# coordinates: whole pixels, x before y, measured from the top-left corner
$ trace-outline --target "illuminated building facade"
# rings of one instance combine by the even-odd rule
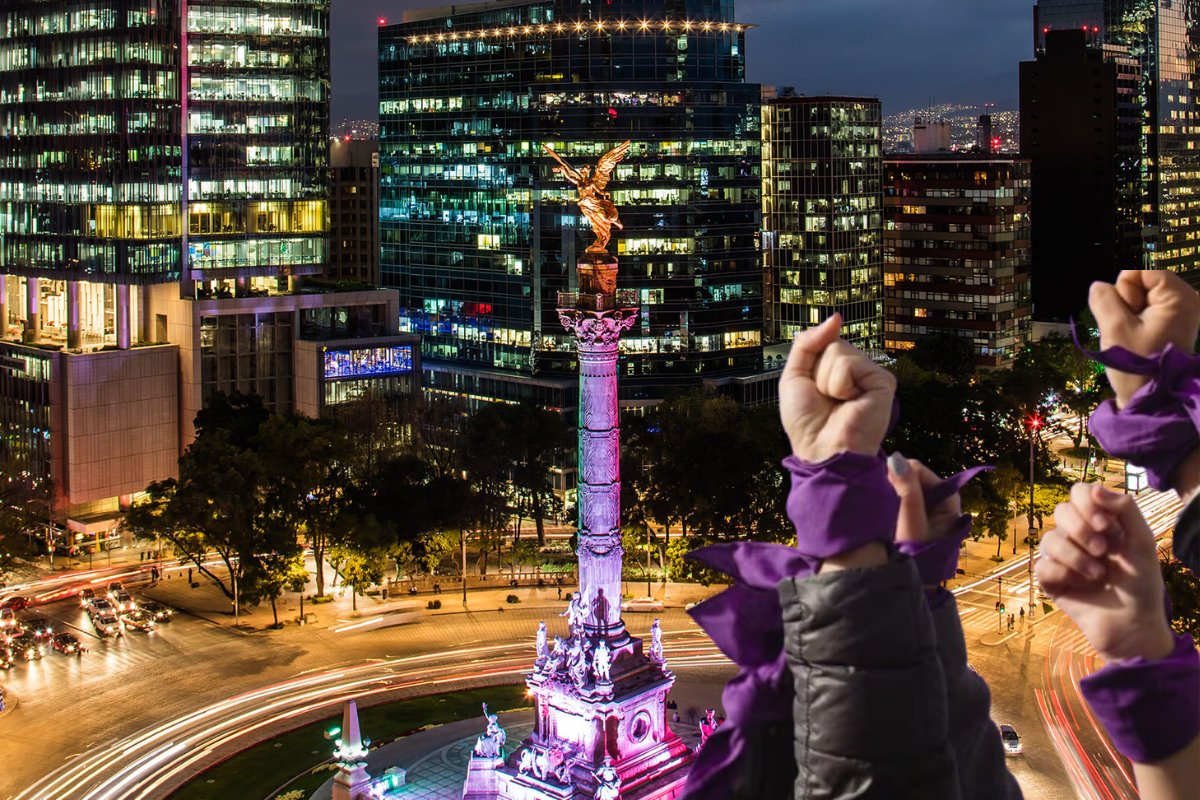
[[[1022,155],[1030,159],[1032,167],[1033,269],[1034,314],[1037,319],[1066,321],[1086,307],[1088,287],[1096,280],[1113,281],[1120,270],[1141,268],[1145,253],[1143,241],[1143,209],[1148,201],[1142,167],[1144,143],[1141,68],[1126,48],[1095,43],[1095,34],[1078,29],[1052,30],[1045,35],[1045,48],[1035,60],[1020,64]]]
[[[112,514],[149,482],[172,475],[180,450],[192,440],[194,414],[218,391],[256,392],[271,410],[292,411],[318,389],[305,385],[296,358],[300,342],[393,335],[398,313],[394,291],[308,292],[298,277],[323,273],[329,259],[329,0],[16,0],[0,7],[0,340],[0,423],[5,425],[6,454],[56,482],[62,514],[73,524]],[[49,449],[21,444],[25,430],[41,431]]]
[[[622,286],[637,293],[641,318],[621,342],[621,400],[626,405],[654,401],[672,387],[698,386],[705,377],[758,370],[761,364],[762,282],[755,240],[760,214],[758,86],[745,83],[745,27],[734,22],[730,0],[615,0],[601,4],[580,0],[528,0],[410,12],[402,23],[379,28],[382,284],[401,291],[401,328],[423,334],[427,387],[480,399],[551,397],[552,408],[576,405],[574,342],[557,324],[556,293],[576,289],[575,262],[589,242],[588,227],[540,146],[549,144],[575,166],[590,164],[614,145],[631,138],[634,149],[617,169],[612,193],[625,227],[613,237]]]
[[[931,337],[942,335],[961,337],[972,344],[978,366],[988,368],[1009,365],[1031,332],[1031,297],[1030,162],[1023,158],[985,154],[955,154],[889,155],[885,160],[885,290],[886,350],[900,353]]]
[[[773,341],[790,341],[797,333],[820,323],[835,312],[843,314],[842,336],[864,350],[881,350],[883,335],[883,178],[881,104],[874,98],[787,96],[766,100],[762,108],[763,173],[763,252],[766,293],[766,336]]]
[[[1149,194],[1144,209],[1146,266],[1179,272],[1194,286],[1200,285],[1197,257],[1200,235],[1200,96],[1193,87],[1200,78],[1200,0],[1038,0],[1034,13],[1035,52],[1044,52],[1049,31],[1066,29],[1089,30],[1097,43],[1126,47],[1141,69],[1141,99],[1146,136],[1140,165]]]
[[[380,283],[379,213],[379,155],[377,139],[356,139],[345,136],[330,141],[331,182],[330,205],[331,218],[330,227],[331,255],[326,275],[333,280],[354,282],[377,287]]]

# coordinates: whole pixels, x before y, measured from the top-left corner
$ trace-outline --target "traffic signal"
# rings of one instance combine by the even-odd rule
[[[998,610],[1001,614],[1005,613],[1005,606],[1002,604],[1000,604]]]

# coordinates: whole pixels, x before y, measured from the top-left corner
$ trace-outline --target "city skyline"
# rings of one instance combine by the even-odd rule
[[[945,0],[917,0],[901,5],[882,0],[829,0],[804,4],[783,0],[738,0],[737,19],[756,26],[747,33],[747,81],[792,86],[804,94],[874,95],[881,99],[885,116],[906,108],[939,103],[992,103],[1001,109],[1017,107],[1018,63],[1032,57],[1032,1],[1010,0],[995,4],[969,4]],[[376,30],[380,19],[399,23],[404,12],[448,5],[437,0],[333,0],[331,19],[333,60],[332,122],[376,117]],[[799,32],[802,53],[793,62]]]

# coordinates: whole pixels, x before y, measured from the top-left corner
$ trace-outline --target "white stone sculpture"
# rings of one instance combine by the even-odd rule
[[[611,683],[611,678],[610,674],[611,666],[611,652],[607,644],[604,640],[600,640],[597,645],[593,655],[592,668],[595,679],[597,683]]]
[[[547,645],[547,631],[546,624],[544,621],[539,623],[536,641],[536,652],[537,664],[540,666],[546,662],[549,656]]]
[[[483,703],[483,708],[486,724],[485,733],[478,737],[473,752],[475,756],[485,758],[497,758],[502,757],[504,745],[506,741],[506,732],[498,723],[498,716],[494,714],[489,714],[487,704]]]
[[[621,779],[617,771],[612,765],[611,757],[606,756],[603,764],[594,773],[598,785],[594,795],[594,800],[620,800]]]
[[[531,772],[535,770],[535,755],[533,751],[528,748],[524,748],[521,752],[517,768],[518,774],[522,775]]]
[[[660,664],[665,663],[662,642],[662,633],[660,620],[656,618],[652,623],[651,632],[651,639],[649,655],[650,659]]]

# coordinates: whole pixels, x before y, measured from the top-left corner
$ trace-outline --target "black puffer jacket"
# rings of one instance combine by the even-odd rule
[[[846,570],[782,581],[779,586],[785,632],[785,647],[795,686],[794,745],[796,769],[794,800],[1011,800],[1022,795],[1006,769],[998,735],[988,716],[990,698],[982,680],[967,668],[962,634],[952,597],[931,609],[912,561],[896,555],[888,564],[877,568]]]

